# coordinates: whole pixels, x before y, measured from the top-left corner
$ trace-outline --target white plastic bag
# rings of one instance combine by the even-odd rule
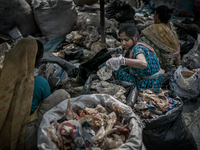
[[[198,69],[190,70],[183,66],[179,66],[178,68],[172,76],[170,80],[170,86],[172,93],[174,93],[181,97],[185,98],[189,98],[194,97],[199,95],[200,89],[200,74],[199,76],[200,69]]]

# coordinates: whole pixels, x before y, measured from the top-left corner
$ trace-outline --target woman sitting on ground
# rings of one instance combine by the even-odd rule
[[[37,130],[39,126],[41,120],[44,113],[50,109],[69,96],[67,92],[59,91],[56,93],[51,94],[49,86],[47,80],[41,77],[34,78],[34,70],[40,61],[43,55],[44,50],[42,44],[34,39],[30,38],[25,38],[17,42],[17,44],[7,53],[6,53],[3,67],[0,73],[0,104],[1,102],[0,111],[0,141],[1,149],[10,149],[14,150],[23,149],[37,149]],[[46,102],[46,107],[44,108],[42,102]],[[40,109],[41,107],[43,107],[41,112]],[[30,116],[31,111],[33,114]],[[42,105],[39,107],[39,103]],[[27,126],[29,127],[27,130]]]
[[[39,105],[40,101],[46,98],[50,95],[51,95],[50,86],[47,80],[44,78],[40,76],[36,76],[35,78],[34,76],[34,88],[32,104],[31,109],[31,114],[36,110]],[[43,57],[44,50],[43,45],[40,41],[36,40],[37,44],[37,49],[38,47],[35,63],[35,68],[39,66],[41,58]]]
[[[179,65],[180,61],[180,46],[178,41],[178,37],[173,27],[173,24],[169,21],[172,15],[173,11],[166,6],[160,6],[155,9],[154,18],[154,23],[143,30],[140,36],[141,36],[141,40],[143,41],[152,47],[153,47],[159,60],[160,65],[162,66],[175,65]]]
[[[159,89],[162,84],[162,77],[159,62],[153,49],[149,46],[143,42],[139,41],[139,34],[136,28],[133,24],[124,24],[119,30],[119,34],[123,48],[123,49],[128,50],[125,55],[125,57],[119,56],[121,57],[117,57],[111,58],[106,62],[106,65],[116,71],[113,71],[113,75],[115,79],[133,83],[139,88],[146,89],[150,88],[155,89]]]

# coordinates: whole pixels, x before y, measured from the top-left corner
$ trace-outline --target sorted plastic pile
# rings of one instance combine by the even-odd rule
[[[52,124],[48,128],[47,135],[60,149],[64,150],[69,149],[76,150],[77,148],[81,149],[92,148],[105,149],[112,149],[120,147],[125,142],[129,135],[130,131],[127,124],[123,123],[126,122],[122,118],[122,111],[120,107],[113,103],[112,106],[113,112],[109,113],[103,106],[99,104],[94,108],[90,108],[86,107],[83,109],[78,110],[77,115],[73,112],[70,100],[69,98],[67,108],[65,111],[65,117],[57,121],[56,118]]]
[[[140,92],[138,96],[137,102],[134,106],[135,110],[136,108],[137,113],[140,117],[149,119],[151,118],[155,118],[166,113],[167,112],[171,110],[175,107],[176,107],[179,102],[177,101],[176,101],[168,96],[168,91],[166,90],[159,93],[154,93],[154,92],[150,90],[146,90],[141,92]]]
[[[94,80],[93,82],[92,80],[91,87],[91,93],[108,94],[112,96],[121,102],[126,103],[126,96],[123,94],[127,91],[126,90],[124,87],[114,84],[104,81]]]

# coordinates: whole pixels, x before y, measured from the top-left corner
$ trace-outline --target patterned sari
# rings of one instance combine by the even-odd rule
[[[173,65],[173,64],[178,65],[180,61],[180,46],[178,41],[178,37],[175,31],[171,22],[170,23],[171,30],[164,24],[153,24],[148,27],[141,32],[146,36],[144,36],[140,39],[143,41],[152,47],[153,47],[159,60],[160,65],[162,66]]]
[[[9,149],[13,150],[18,149],[24,149],[25,128],[27,123],[30,118],[30,113],[31,107],[34,88],[34,77],[35,61],[37,50],[37,44],[35,40],[30,38],[26,38],[21,40],[6,54],[3,68],[0,75],[0,134],[0,141],[1,149]]]

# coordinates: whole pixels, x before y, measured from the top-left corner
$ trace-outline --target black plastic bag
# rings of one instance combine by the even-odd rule
[[[79,66],[79,68],[78,81],[83,84],[85,84],[86,81],[91,74],[96,74],[97,70],[98,72],[98,67],[105,62],[110,58],[111,58],[111,55],[109,54],[107,49],[103,49],[101,50],[91,59],[84,63]]]
[[[65,55],[65,60],[69,61],[72,60],[82,60],[84,58],[84,54],[82,49],[64,49]]]
[[[110,3],[111,4],[107,6],[106,11],[106,17],[109,19],[113,18],[118,21],[122,23],[123,22],[125,22],[129,20],[134,20],[135,11],[132,7],[132,6],[125,2],[122,2],[118,0],[114,0],[114,1]]]
[[[134,84],[127,82],[116,80],[110,80],[112,79],[106,81],[113,84],[119,85],[125,88],[126,90],[125,94],[124,94],[126,97],[126,104],[131,107],[133,107],[133,106],[136,102],[137,97],[138,93],[137,87]],[[81,95],[87,94],[91,94],[91,90],[90,92],[91,86],[91,82],[95,80],[100,80],[100,79],[97,74],[94,74],[90,75],[85,83],[85,84],[82,90]]]
[[[191,36],[186,34],[187,35],[179,36],[180,40],[181,51],[180,52],[182,58],[183,56],[183,55],[187,53],[192,49],[194,45],[196,40]]]
[[[120,39],[117,34],[115,30],[110,30],[112,31],[106,31],[107,36],[108,35],[111,35],[113,37],[118,41],[121,42]]]
[[[43,63],[45,63],[50,62],[59,64],[67,73],[69,77],[76,77],[78,73],[78,69],[72,64],[61,58],[57,57],[50,53],[46,52],[45,51],[43,57],[40,62]]]
[[[173,74],[176,69],[177,68],[173,65],[168,65],[170,66],[162,66],[160,67],[166,71],[164,72],[166,73],[162,74],[162,89],[164,86],[168,86],[169,84],[170,79]],[[173,70],[174,68],[175,70]]]
[[[147,150],[198,150],[197,147],[196,143],[193,136],[190,132],[185,123],[182,114],[183,104],[182,100],[179,99],[181,98],[174,98],[175,100],[179,100],[180,104],[176,107],[165,114],[153,119],[143,119],[143,124],[144,122],[145,127],[143,130],[143,141]]]

